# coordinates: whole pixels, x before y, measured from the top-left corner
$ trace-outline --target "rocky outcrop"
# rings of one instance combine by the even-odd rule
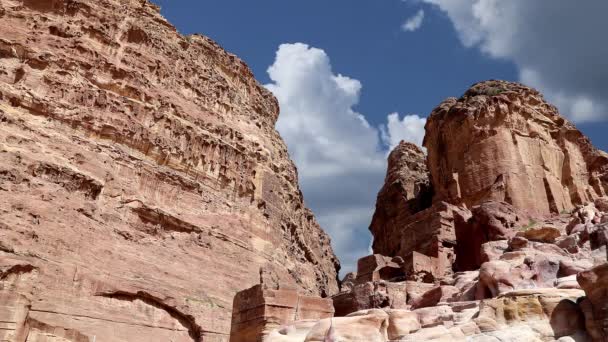
[[[595,341],[604,341],[608,340],[608,264],[603,264],[587,271],[582,272],[578,274],[577,279],[582,288],[585,292],[587,297],[582,304],[584,309],[588,330]]]
[[[339,265],[327,237],[303,203],[296,170],[274,125],[279,111],[276,99],[255,80],[245,63],[201,35],[181,36],[159,13],[157,6],[141,0],[2,0],[0,14],[0,261],[3,266],[0,281],[0,305],[10,309],[1,333],[10,336],[29,336],[27,341],[37,341],[36,334],[71,341],[226,341],[229,335],[233,294],[259,283],[259,269],[271,265],[278,278],[291,278],[303,294],[329,296],[339,291],[336,276]]]
[[[473,85],[460,99],[448,98],[432,112],[427,121],[424,144],[428,152],[428,166],[435,195],[433,200],[465,205],[471,207],[486,200],[506,201],[521,211],[537,214],[558,213],[571,210],[577,205],[585,204],[606,194],[608,187],[608,155],[594,148],[584,135],[560,115],[555,107],[547,103],[539,92],[520,84],[501,81],[488,81]]]
[[[390,258],[377,254],[364,257],[358,260],[358,267],[355,278],[353,279],[347,275],[342,283],[349,282],[348,286],[342,286],[341,292],[332,297],[336,317],[346,316],[351,313],[367,309],[382,308],[388,308],[399,309],[408,307],[406,301],[407,296],[405,280],[405,273],[403,267],[403,261],[400,257]]]
[[[404,270],[408,279],[431,281],[453,274],[452,266],[456,258],[455,248],[456,244],[456,226],[457,220],[468,220],[471,214],[469,210],[455,206],[445,202],[439,202],[428,208],[403,218],[394,228],[373,230],[374,240],[372,247],[375,253],[392,256],[401,256],[404,261]]]
[[[300,295],[294,288],[279,288],[275,289],[265,288],[264,284],[259,284],[249,289],[239,292],[235,297],[233,305],[231,334],[230,335],[230,342],[263,342],[274,331],[281,326],[298,321],[317,320],[333,317],[334,309],[331,299],[327,299]]]
[[[389,154],[387,172],[384,184],[377,197],[376,209],[371,222],[370,229],[375,238],[374,243],[378,252],[387,255],[396,255],[387,253],[387,249],[392,249],[393,238],[400,234],[401,227],[408,222],[410,216],[425,209],[430,206],[433,194],[426,165],[426,155],[419,147],[411,143],[401,141],[399,145]]]
[[[578,130],[559,115],[554,107],[546,103],[538,92],[519,84],[490,80],[475,85],[459,99],[448,99],[433,111],[427,122],[425,142],[428,170],[417,167],[425,157],[423,153],[404,153],[415,149],[402,143],[390,156],[386,182],[379,194],[374,217],[370,229],[374,236],[373,251],[384,255],[401,257],[406,280],[400,285],[406,295],[405,305],[400,308],[389,307],[388,301],[351,301],[364,304],[350,308],[382,310],[388,313],[387,340],[412,341],[606,341],[605,315],[606,288],[601,265],[607,261],[608,229],[608,201],[606,196],[608,161],[604,152],[596,150]],[[426,184],[434,195],[430,203],[427,194],[420,192],[412,199],[392,184]],[[346,289],[339,298],[365,298],[354,286]],[[385,296],[382,289],[368,287],[369,296],[396,297],[398,293]],[[349,315],[370,314],[367,310]]]
[[[430,341],[561,341],[590,341],[586,328],[584,314],[576,302],[585,297],[582,290],[564,290],[540,289],[516,291],[499,297],[478,302],[466,302],[444,303],[437,306],[410,310],[378,309],[364,310],[342,317],[321,320],[303,330],[303,321],[280,328],[282,336],[275,335],[268,342],[291,341],[295,342],[318,341],[398,341],[407,342]]]

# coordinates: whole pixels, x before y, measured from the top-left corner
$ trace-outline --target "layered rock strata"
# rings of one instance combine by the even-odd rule
[[[279,111],[276,99],[258,83],[244,63],[204,36],[182,36],[160,15],[158,7],[141,0],[1,0],[0,5],[0,259],[0,302],[3,322],[2,339],[37,341],[39,336],[70,341],[226,341],[229,334],[233,294],[259,282],[259,268],[271,265],[280,278],[291,278],[304,294],[328,296],[338,291],[336,276],[339,265],[327,237],[304,204],[298,185],[297,172],[274,125]]]

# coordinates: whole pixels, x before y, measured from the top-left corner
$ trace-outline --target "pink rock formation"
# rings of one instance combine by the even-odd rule
[[[0,250],[0,263],[6,266],[0,279],[0,304],[8,308],[7,328],[0,331],[9,338],[41,335],[72,341],[226,341],[229,334],[233,294],[258,283],[260,267],[276,267],[279,278],[292,278],[305,294],[328,296],[338,292],[336,277],[339,265],[327,237],[303,203],[296,170],[274,125],[279,111],[276,99],[255,80],[248,66],[209,39],[198,35],[183,37],[160,15],[157,6],[141,0],[2,0],[0,15]]]
[[[560,116],[556,108],[545,101],[540,93],[520,84],[501,81],[489,81],[475,84],[460,99],[448,98],[432,112],[427,121],[424,144],[428,152],[428,165],[435,194],[435,201],[441,200],[470,207],[489,199],[508,202],[518,209],[535,214],[546,214],[572,210],[575,205],[584,204],[606,194],[608,190],[608,155],[592,146],[589,140],[569,122]]]
[[[296,289],[267,289],[261,284],[238,293],[235,297],[233,305],[230,342],[262,342],[273,331],[282,326],[290,324],[300,320],[318,320],[333,317],[334,309],[331,299],[326,299],[299,295]]]
[[[587,271],[582,272],[578,274],[577,279],[579,283],[585,292],[588,300],[587,307],[585,310],[585,314],[587,321],[587,328],[596,342],[608,340],[608,264],[603,264]]]
[[[423,151],[416,145],[402,141],[389,155],[387,172],[384,185],[377,196],[376,209],[370,227],[374,238],[375,250],[386,255],[396,255],[394,251],[399,242],[394,240],[395,236],[399,235],[403,225],[407,223],[410,216],[428,207],[432,198],[432,190],[429,183],[429,177],[426,165],[426,157]],[[394,253],[388,254],[388,250]]]
[[[522,225],[522,220],[511,206],[505,202],[487,201],[476,206],[471,209],[471,214],[466,213],[465,217],[457,216],[455,226],[457,244],[455,248],[456,255],[455,268],[459,271],[466,271],[478,269],[485,260],[482,246],[486,243],[491,241],[506,240],[515,235],[514,228]]]
[[[406,275],[409,279],[425,279],[429,281],[452,274],[452,266],[455,261],[456,232],[455,223],[457,218],[467,218],[471,215],[469,211],[444,202],[439,202],[428,208],[412,215],[405,215],[398,225],[376,226],[372,231],[374,238],[373,246],[374,252],[386,255],[399,256],[404,259],[404,268]]]

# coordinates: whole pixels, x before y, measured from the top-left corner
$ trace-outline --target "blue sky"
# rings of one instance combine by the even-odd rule
[[[276,94],[283,109],[277,127],[284,138],[300,173],[300,180],[307,204],[313,209],[323,227],[332,235],[334,247],[346,271],[352,271],[357,258],[367,254],[370,238],[367,230],[375,203],[375,198],[384,178],[386,152],[401,138],[420,143],[424,119],[433,108],[448,96],[459,96],[474,82],[495,78],[523,82],[538,88],[600,148],[608,149],[607,125],[608,111],[608,47],[603,34],[608,31],[603,15],[608,12],[608,1],[590,0],[583,3],[566,0],[319,0],[297,1],[273,0],[156,0],[164,16],[183,34],[200,33],[210,37],[247,62],[258,79]]]

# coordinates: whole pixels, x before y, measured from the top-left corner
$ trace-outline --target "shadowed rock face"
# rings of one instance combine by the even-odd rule
[[[558,113],[555,107],[547,103],[537,91],[519,84],[502,81],[488,81],[474,85],[460,99],[450,98],[441,103],[431,114],[427,122],[424,144],[428,152],[428,165],[435,194],[435,201],[442,200],[471,207],[486,200],[495,200],[508,202],[518,209],[535,214],[557,213],[570,210],[576,205],[587,203],[606,194],[608,158],[606,154],[594,148],[586,137]]]
[[[48,334],[71,341],[226,341],[234,293],[259,283],[259,268],[270,265],[280,278],[292,278],[303,294],[328,296],[339,291],[336,279],[339,264],[330,247],[330,241],[304,204],[297,182],[297,172],[274,125],[280,108],[272,95],[256,82],[246,64],[204,36],[180,36],[151,3],[137,0],[1,0],[0,7],[0,224],[0,306],[8,310],[0,320],[12,323],[0,335],[8,340],[29,334],[29,341],[36,341],[35,336]]]
[[[604,341],[608,340],[608,263],[593,268],[578,274],[577,279],[582,288],[586,292],[588,303],[584,305],[587,322],[587,328],[596,341]]]
[[[377,197],[376,209],[369,229],[374,237],[373,248],[379,253],[390,255],[396,255],[395,251],[399,249],[400,241],[396,238],[408,220],[412,215],[429,207],[433,195],[429,180],[429,176],[426,165],[426,155],[417,145],[402,140],[399,145],[391,152],[388,158],[388,166],[384,184]]]

